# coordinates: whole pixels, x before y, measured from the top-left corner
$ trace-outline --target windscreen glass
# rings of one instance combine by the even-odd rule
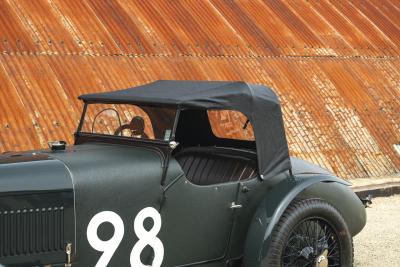
[[[127,104],[88,104],[82,125],[81,132],[102,135],[106,135],[120,137],[125,137],[139,139],[146,139],[167,141],[171,140],[171,136],[175,119],[176,110],[172,108],[142,106]]]

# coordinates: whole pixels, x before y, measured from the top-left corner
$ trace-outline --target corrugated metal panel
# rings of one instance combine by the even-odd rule
[[[282,101],[289,144],[292,155],[316,162],[345,177],[378,176],[398,172],[400,168],[400,157],[393,148],[393,144],[400,143],[400,46],[400,5],[394,0],[354,1],[216,1],[137,1],[133,0],[99,1],[50,0],[46,1],[9,0],[0,2],[0,151],[28,149],[45,147],[48,140],[65,139],[71,143],[82,105],[75,98],[82,93],[111,90],[137,85],[159,79],[241,80],[269,85],[277,91]]]

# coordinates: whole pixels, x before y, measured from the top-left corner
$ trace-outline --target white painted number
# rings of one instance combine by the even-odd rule
[[[117,214],[111,211],[104,211],[95,215],[91,220],[88,226],[87,231],[87,238],[90,244],[95,250],[104,252],[100,258],[95,266],[100,267],[107,266],[113,255],[121,242],[124,235],[124,225],[121,217]],[[97,231],[100,225],[106,222],[108,222],[112,224],[114,228],[114,234],[109,240],[105,241],[101,240],[97,235]]]
[[[103,211],[94,216],[89,223],[87,230],[87,238],[90,244],[95,250],[104,252],[95,266],[100,267],[107,266],[115,252],[121,242],[124,235],[124,225],[120,216],[112,211]],[[151,267],[160,267],[164,257],[164,248],[162,242],[157,236],[161,228],[161,217],[158,211],[150,206],[140,211],[137,215],[134,221],[134,230],[139,240],[138,241],[133,248],[130,255],[130,263],[132,267],[150,267],[141,263],[140,255],[144,248],[148,245],[152,247],[154,251],[154,259]],[[97,235],[97,231],[100,225],[106,222],[108,222],[112,224],[114,228],[114,235],[109,240],[105,241],[101,240]],[[148,232],[144,227],[144,220],[150,217],[153,221],[153,227]]]
[[[164,254],[164,248],[161,240],[157,238],[157,234],[158,234],[161,228],[161,217],[157,210],[151,207],[149,207],[140,211],[136,217],[134,223],[134,229],[135,233],[139,239],[135,245],[130,255],[130,260],[131,266],[144,267],[148,267],[141,262],[140,255],[144,248],[148,245],[152,247],[154,251],[154,259],[151,267],[160,267],[163,260]],[[145,218],[151,218],[154,223],[152,228],[149,232],[143,227]]]

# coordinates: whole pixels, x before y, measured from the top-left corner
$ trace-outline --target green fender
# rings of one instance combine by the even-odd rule
[[[300,176],[288,178],[283,180],[267,193],[265,197],[258,207],[251,222],[246,239],[244,251],[244,258],[243,260],[244,266],[257,267],[261,266],[267,254],[272,231],[286,209],[295,198],[321,198],[333,205],[341,213],[349,228],[350,232],[354,237],[365,226],[366,220],[366,214],[365,209],[362,203],[355,193],[350,188],[350,183],[336,177],[327,175],[314,175],[312,176]]]

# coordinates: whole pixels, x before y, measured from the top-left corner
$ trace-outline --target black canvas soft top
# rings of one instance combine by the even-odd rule
[[[256,145],[258,157],[259,172],[266,178],[273,176],[279,173],[290,169],[291,167],[288,149],[280,105],[277,95],[269,88],[265,86],[246,83],[241,81],[234,82],[226,81],[193,81],[161,80],[136,87],[110,92],[98,93],[82,95],[78,98],[87,103],[116,103],[149,105],[172,106],[178,109],[217,109],[236,110],[241,112],[246,115],[252,124],[256,140]]]

